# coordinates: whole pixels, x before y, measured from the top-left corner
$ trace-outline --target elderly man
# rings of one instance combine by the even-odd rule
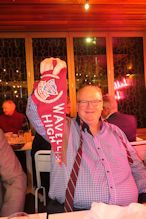
[[[9,146],[2,130],[0,128],[0,215],[1,217],[8,216],[14,213],[19,212],[24,210],[24,206],[26,190],[27,183],[26,182],[26,176],[23,171],[20,164],[11,147]]]
[[[138,195],[139,197],[139,201],[143,202],[146,201],[146,172],[142,163],[138,158],[135,152],[129,143],[125,135],[118,127],[99,120],[103,107],[102,94],[100,88],[93,86],[85,86],[78,91],[77,96],[77,105],[78,117],[66,121],[64,135],[65,139],[63,147],[63,161],[62,166],[55,162],[55,153],[52,151],[51,157],[52,161],[51,169],[49,197],[53,200],[49,203],[48,210],[49,213],[65,211],[69,211],[86,209],[90,209],[92,202],[102,202],[110,204],[122,205],[124,206],[134,202],[138,202]],[[35,124],[35,120],[39,126],[34,127],[39,131],[40,134],[44,135],[43,124],[39,120],[36,110],[36,106],[33,100],[33,92],[28,100],[27,112],[28,118]],[[36,105],[39,109],[40,104]],[[35,115],[37,117],[36,121],[35,119]],[[60,63],[59,59],[57,62]]]
[[[4,133],[9,132],[13,132],[14,134],[18,134],[19,130],[23,130],[25,133],[25,131],[29,131],[29,125],[25,115],[16,111],[16,107],[15,103],[11,100],[5,100],[2,106],[4,114],[0,115],[0,127],[3,131]],[[22,167],[26,174],[27,171],[26,166],[26,159],[25,152],[23,151],[15,151],[15,153],[21,163]]]
[[[29,126],[26,118],[23,114],[16,111],[16,107],[15,103],[11,100],[5,100],[2,106],[4,114],[0,115],[0,128],[5,132],[12,132],[16,134],[17,134],[19,130],[29,131]]]
[[[107,94],[103,96],[103,105],[102,118],[111,123],[118,126],[126,135],[129,141],[136,141],[136,134],[137,122],[135,116],[127,114],[125,114],[118,112],[118,106],[117,102],[114,97]]]

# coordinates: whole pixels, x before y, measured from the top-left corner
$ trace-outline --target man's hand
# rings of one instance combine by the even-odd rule
[[[66,66],[66,62],[59,59],[60,58],[56,58],[50,57],[52,58],[47,58],[43,60],[40,64],[40,71],[41,75],[42,73],[47,71],[49,70],[53,70],[53,73],[51,74],[56,75],[61,71],[61,69],[68,67]],[[56,61],[57,63],[55,67],[54,68],[53,61]]]

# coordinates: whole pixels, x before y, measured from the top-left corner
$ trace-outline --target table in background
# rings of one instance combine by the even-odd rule
[[[140,138],[144,140],[146,140],[146,128],[138,128],[136,131],[136,137]]]
[[[12,139],[7,137],[7,140],[9,144],[13,149],[15,151],[25,151],[26,157],[26,161],[27,175],[28,187],[28,191],[26,192],[29,192],[29,189],[31,193],[33,190],[33,184],[32,167],[32,161],[31,154],[32,144],[34,137],[35,136],[31,136],[30,141],[26,142],[22,141],[23,142],[19,141],[19,137],[17,135],[13,135],[13,141]]]
[[[23,147],[21,149],[17,149],[14,151],[25,151],[26,156],[26,160],[27,176],[28,182],[27,193],[32,192],[33,190],[33,177],[32,173],[33,175],[32,170],[32,161],[31,154],[32,144],[34,136],[32,136],[32,141],[30,142],[25,143]]]
[[[136,151],[138,156],[144,163],[146,166],[146,129],[144,128],[142,129],[137,129],[137,133],[136,140],[135,142],[130,142],[130,143]]]

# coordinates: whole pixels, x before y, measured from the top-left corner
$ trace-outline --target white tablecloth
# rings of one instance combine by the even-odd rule
[[[47,213],[40,213],[38,214],[28,214],[28,219],[47,219]],[[9,217],[0,217],[0,219],[6,219]],[[16,217],[21,219],[24,217]],[[25,216],[24,218],[26,218]]]
[[[54,214],[50,214],[48,217],[48,219],[83,219],[89,212],[89,210],[85,210],[87,211],[79,211],[67,213],[62,213]]]

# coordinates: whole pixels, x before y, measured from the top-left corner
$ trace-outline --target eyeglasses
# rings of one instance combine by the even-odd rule
[[[98,106],[100,102],[101,104],[102,100],[90,100],[92,101],[85,100],[81,100],[79,101],[78,102],[81,107],[86,107],[90,104],[94,107]]]

